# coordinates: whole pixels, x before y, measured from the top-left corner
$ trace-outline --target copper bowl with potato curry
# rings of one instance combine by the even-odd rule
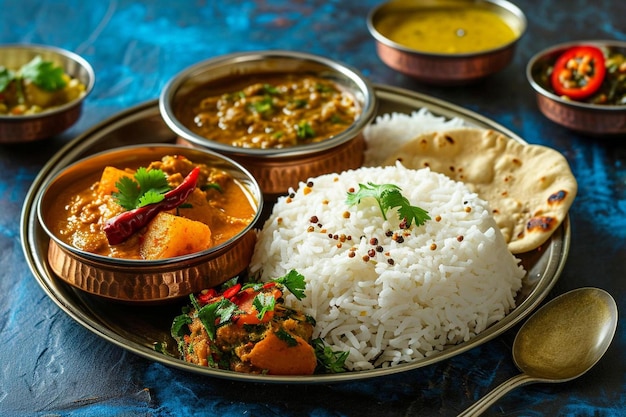
[[[253,227],[261,214],[263,198],[257,182],[247,170],[234,161],[210,151],[182,146],[154,144],[119,148],[82,159],[59,172],[46,186],[37,204],[37,214],[42,227],[50,238],[48,257],[51,269],[67,283],[91,294],[118,301],[137,303],[157,303],[179,298],[222,283],[244,271],[249,263],[256,239]]]
[[[160,95],[159,104],[161,115],[166,123],[178,136],[181,142],[194,146],[208,148],[234,159],[250,170],[257,179],[264,194],[271,197],[283,194],[309,177],[360,167],[363,160],[364,141],[362,131],[372,120],[375,114],[377,103],[372,84],[355,69],[325,57],[291,51],[272,50],[229,54],[198,63],[182,71],[169,81]]]

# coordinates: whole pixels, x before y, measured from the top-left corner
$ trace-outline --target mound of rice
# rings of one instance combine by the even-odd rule
[[[380,166],[396,150],[409,141],[414,139],[422,134],[467,126],[461,118],[455,117],[450,119],[432,114],[427,108],[421,108],[409,114],[395,112],[378,115],[373,124],[368,125],[363,132],[366,145],[363,166]]]
[[[469,191],[465,185],[426,169],[410,170],[398,165],[394,167],[366,167],[338,174],[325,175],[311,179],[289,195],[279,199],[259,235],[250,271],[264,280],[282,276],[294,268],[306,278],[306,296],[301,303],[290,295],[286,303],[302,308],[317,320],[314,337],[321,337],[336,350],[350,351],[347,367],[352,370],[362,370],[414,361],[441,350],[447,345],[469,340],[493,323],[503,318],[515,305],[514,298],[525,272],[510,252],[485,202]],[[347,192],[369,182],[398,185],[412,204],[427,210],[431,218],[422,226],[402,229],[396,209],[389,210],[385,221],[375,199],[365,197],[358,206],[347,206]]]

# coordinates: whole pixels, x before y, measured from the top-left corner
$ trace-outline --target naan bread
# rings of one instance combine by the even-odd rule
[[[564,156],[555,150],[541,145],[526,145],[490,130],[470,128],[461,128],[452,130],[423,134],[400,148],[385,161],[385,165],[391,165],[398,161],[408,168],[418,169],[426,167],[467,184],[469,188],[489,203],[495,219],[507,242],[510,251],[515,254],[531,251],[544,243],[564,220],[577,192],[577,183]]]

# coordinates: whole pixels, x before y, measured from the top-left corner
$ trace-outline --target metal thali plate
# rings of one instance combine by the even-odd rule
[[[570,240],[569,216],[540,249],[518,256],[527,272],[517,299],[517,307],[505,317],[472,339],[416,361],[387,368],[322,375],[300,376],[274,376],[239,373],[194,365],[155,350],[155,344],[175,346],[169,332],[172,321],[187,300],[166,305],[142,306],[114,303],[80,291],[68,285],[54,274],[47,263],[48,239],[38,222],[35,208],[44,184],[60,170],[75,161],[94,153],[121,146],[148,143],[172,143],[177,138],[161,118],[156,100],[133,107],[95,126],[70,142],[52,157],[34,181],[26,197],[21,219],[21,234],[23,250],[32,273],[49,298],[78,323],[102,338],[146,359],[189,372],[233,380],[270,383],[297,383],[302,384],[329,383],[364,379],[404,372],[437,363],[474,348],[500,335],[522,321],[543,301],[558,279],[566,262]],[[454,105],[425,95],[393,87],[377,85],[375,89],[379,102],[378,114],[395,112],[410,113],[424,107],[434,115],[448,118],[461,118],[468,126],[492,129],[521,142],[525,141],[504,127],[485,117]]]

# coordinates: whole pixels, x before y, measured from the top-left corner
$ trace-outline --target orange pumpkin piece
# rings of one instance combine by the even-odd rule
[[[312,346],[299,336],[290,334],[298,344],[291,346],[277,336],[274,331],[270,329],[266,333],[265,338],[257,343],[250,352],[240,359],[245,361],[249,361],[254,367],[265,370],[272,375],[311,375],[315,370],[317,362],[315,352]]]
[[[151,221],[147,227],[140,246],[140,253],[143,259],[160,259],[180,256],[205,250],[212,246],[211,234],[211,230],[206,224],[196,221],[181,217],[165,212],[161,212]]]
[[[99,194],[104,195],[109,195],[114,192],[117,192],[118,190],[115,184],[123,177],[133,178],[133,174],[127,171],[116,168],[111,166],[107,166],[103,171],[98,186],[97,190]]]

